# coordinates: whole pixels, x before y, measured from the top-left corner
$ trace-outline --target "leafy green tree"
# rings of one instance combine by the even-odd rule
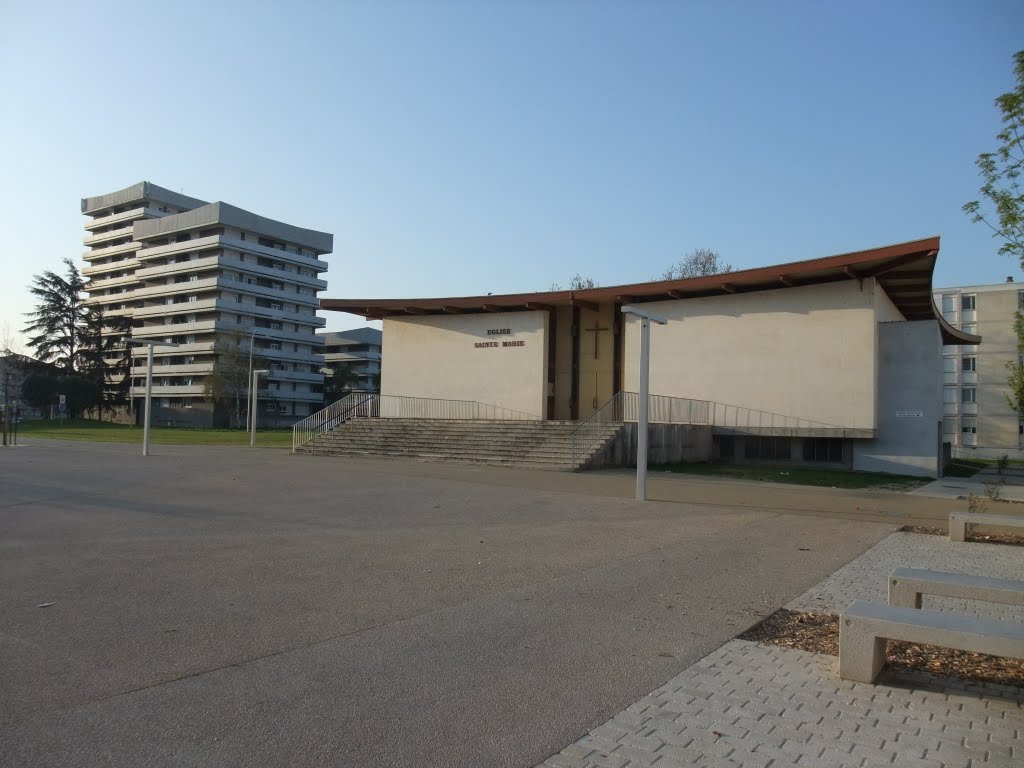
[[[129,317],[118,315],[107,315],[98,304],[86,309],[81,336],[81,367],[83,372],[97,387],[99,395],[96,405],[101,421],[105,412],[112,412],[127,402],[131,384],[130,375],[131,356],[123,349],[123,338],[131,332],[132,322]]]
[[[1007,362],[1006,367],[1009,374],[1007,382],[1010,391],[1005,395],[1009,408],[1024,418],[1024,368],[1019,361],[1020,354],[1024,354],[1024,315],[1018,311],[1015,315],[1014,329],[1017,336],[1017,343],[1018,359]]]
[[[358,387],[359,377],[350,364],[344,363],[338,363],[329,367],[324,378],[324,403],[329,404],[341,399],[350,392]]]
[[[72,259],[64,259],[65,276],[48,271],[34,277],[29,289],[37,301],[35,309],[26,315],[32,320],[23,331],[29,335],[28,345],[40,360],[53,363],[69,374],[80,370],[82,361],[82,336],[86,323],[86,307],[82,300],[84,281]]]
[[[733,266],[721,260],[720,254],[716,251],[709,249],[695,249],[677,262],[669,266],[658,279],[665,280],[682,279],[728,273],[734,271]]]
[[[250,336],[237,332],[218,334],[214,343],[215,361],[212,372],[205,377],[204,382],[205,397],[216,403],[233,405],[234,426],[239,427],[243,425],[243,414],[248,411],[248,400],[250,393],[250,350],[248,345]],[[267,359],[252,352],[251,365],[254,370],[265,369],[269,367]]]
[[[1024,50],[1014,54],[1015,89],[999,96],[994,102],[1002,114],[1003,129],[996,135],[999,145],[995,152],[981,153],[975,161],[984,182],[980,189],[982,196],[987,199],[992,209],[989,213],[983,213],[980,200],[971,201],[963,206],[964,211],[975,223],[984,223],[1002,243],[998,251],[1001,255],[1014,256],[1024,269],[1024,193],[1019,180],[1024,164]]]

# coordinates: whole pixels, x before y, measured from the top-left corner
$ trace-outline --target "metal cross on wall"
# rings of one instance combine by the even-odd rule
[[[585,328],[584,330],[588,332],[593,332],[595,341],[594,350],[594,360],[599,359],[599,332],[609,331],[610,329],[606,327],[600,327],[596,319],[594,328]]]

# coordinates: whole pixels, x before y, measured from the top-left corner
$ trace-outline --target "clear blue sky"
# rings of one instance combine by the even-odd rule
[[[999,282],[1022,269],[996,254],[998,243],[961,213],[959,206],[977,196],[976,154],[993,149],[1000,119],[992,100],[1012,86],[1011,55],[1024,46],[1024,4],[1016,0],[897,2],[387,2],[25,2],[6,0],[0,25],[0,169],[4,245],[0,329],[20,330],[31,276],[83,251],[79,199],[146,180],[211,201],[221,199],[274,219],[335,233],[335,252],[329,259],[327,297],[412,297],[544,290],[579,271],[605,285],[648,280],[692,248],[711,247],[739,269],[942,235],[936,285]],[[362,325],[359,318],[327,312],[329,330]]]

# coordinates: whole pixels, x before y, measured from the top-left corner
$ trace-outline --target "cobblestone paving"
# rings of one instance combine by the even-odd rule
[[[950,542],[943,536],[900,532],[893,534],[784,607],[793,610],[838,613],[856,599],[887,603],[887,577],[896,567],[909,567],[1020,580],[1024,578],[1024,547],[978,542]],[[1024,622],[1024,607],[925,595],[922,604],[923,609],[945,610],[999,620]]]
[[[916,672],[884,673],[875,686],[839,680],[837,657],[734,639],[542,764],[542,768],[608,768],[697,766],[743,768],[826,767],[889,768],[1010,768],[1024,765],[1024,689],[968,681]],[[793,610],[838,612],[854,599],[886,602],[887,575],[896,567],[915,567],[1018,579],[1024,574],[1024,548],[984,543],[950,543],[944,537],[897,532],[786,606]],[[1024,621],[1020,607],[926,597],[924,607],[966,611],[979,616]]]
[[[838,680],[837,658],[734,639],[541,765],[545,768],[625,768],[629,766],[730,766],[734,768],[804,766],[874,768],[878,766],[928,768],[1008,767],[1024,765],[1024,693],[1019,688],[957,681],[924,674],[907,674],[875,686]]]

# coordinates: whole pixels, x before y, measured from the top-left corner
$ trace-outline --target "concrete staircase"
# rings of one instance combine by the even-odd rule
[[[579,422],[550,421],[354,418],[298,448],[298,452],[322,455],[355,456],[390,456],[432,461],[448,461],[471,464],[550,470],[572,471],[583,468],[623,428],[621,423],[610,423],[602,431],[589,452],[579,462],[573,463],[571,434]]]

